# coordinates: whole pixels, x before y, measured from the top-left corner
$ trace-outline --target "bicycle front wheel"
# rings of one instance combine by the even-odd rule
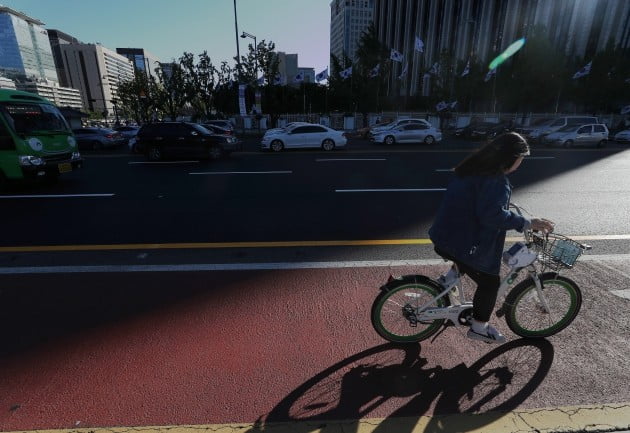
[[[534,282],[530,277],[518,284],[509,294],[506,299],[506,320],[509,327],[514,333],[522,337],[538,338],[551,336],[566,328],[575,318],[580,310],[582,302],[582,294],[577,284],[568,278],[552,273],[544,273],[540,278],[543,288],[542,292],[544,300],[540,298]]]
[[[438,331],[445,320],[419,321],[416,316],[417,308],[428,303],[440,293],[441,287],[431,279],[423,276],[406,276],[401,279],[390,282],[374,301],[371,311],[371,319],[373,327],[379,335],[390,342],[403,343],[417,342],[426,339]],[[448,302],[447,297],[443,297],[436,300],[430,307],[446,307]]]

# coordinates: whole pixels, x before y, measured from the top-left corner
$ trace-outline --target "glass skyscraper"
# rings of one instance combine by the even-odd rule
[[[43,28],[44,23],[4,6],[0,6],[0,74],[13,79],[45,80],[54,83],[59,83],[47,31]]]

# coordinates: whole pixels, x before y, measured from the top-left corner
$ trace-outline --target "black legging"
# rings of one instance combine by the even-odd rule
[[[467,274],[477,285],[473,300],[473,318],[478,321],[484,322],[488,322],[494,309],[500,283],[500,276],[486,273],[477,270],[460,262],[449,255],[435,248],[436,253],[446,259],[455,262],[461,274]]]

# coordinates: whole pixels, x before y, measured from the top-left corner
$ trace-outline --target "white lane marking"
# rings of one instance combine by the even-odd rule
[[[617,296],[628,299],[630,300],[630,289],[626,289],[624,290],[611,290],[611,293]]]
[[[335,189],[335,192],[342,193],[347,193],[368,192],[429,192],[446,191],[446,188],[429,188],[427,189]]]
[[[437,169],[434,171],[439,172],[452,172],[455,170],[452,168],[448,169]]]
[[[292,174],[294,171],[244,171],[240,172],[194,172],[188,173],[191,175],[218,175],[241,174]]]
[[[316,162],[328,162],[347,161],[385,161],[388,159],[384,158],[340,158],[336,159],[316,159]]]
[[[393,267],[414,266],[427,266],[447,264],[443,259],[418,259],[414,260],[351,261],[309,262],[236,263],[202,264],[139,265],[57,266],[0,267],[0,274],[37,274],[60,273],[111,273],[134,272],[186,272],[209,271],[237,271],[262,270],[326,269],[349,268]],[[612,255],[586,255],[579,259],[593,261],[600,260],[630,260],[630,254]]]
[[[6,195],[0,196],[0,199],[9,199],[20,198],[18,199],[27,198],[70,198],[93,197],[111,197],[115,195],[114,193],[105,193],[103,194],[54,194],[32,195]]]
[[[527,160],[534,159],[544,160],[545,159],[556,159],[556,157],[550,156],[528,156],[524,158]]]
[[[136,161],[128,162],[129,165],[140,165],[159,164],[183,164],[198,163],[201,161],[196,160],[193,160],[189,161]]]

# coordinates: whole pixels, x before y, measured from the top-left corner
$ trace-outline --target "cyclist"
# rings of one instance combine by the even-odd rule
[[[512,187],[506,175],[515,171],[529,152],[529,147],[525,139],[517,133],[509,132],[497,137],[460,162],[454,169],[455,176],[448,187],[429,234],[437,253],[443,257],[456,263],[461,273],[469,276],[477,285],[473,300],[473,318],[467,336],[472,339],[493,343],[505,343],[505,337],[488,323],[495,305],[500,281],[499,275],[507,230],[513,229],[521,232],[530,229],[547,233],[553,230],[553,222],[543,218],[528,219],[509,210],[509,205]]]

